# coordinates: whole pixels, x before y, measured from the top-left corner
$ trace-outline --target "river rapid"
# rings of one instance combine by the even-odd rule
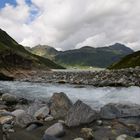
[[[122,88],[116,87],[97,87],[99,88],[92,86],[81,86],[65,84],[55,84],[41,83],[21,82],[16,81],[12,82],[6,81],[0,81],[0,92],[7,93],[9,93],[17,95],[21,97],[29,98],[31,99],[40,98],[46,99],[51,97],[54,92],[62,92],[66,93],[69,98],[74,102],[79,99],[81,100],[95,109],[95,108],[98,109],[108,103],[116,103],[120,102],[124,103],[124,102],[140,104],[140,87],[127,87],[129,88],[121,87]]]

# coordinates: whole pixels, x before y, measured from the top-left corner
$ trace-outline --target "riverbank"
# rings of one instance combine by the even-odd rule
[[[110,103],[102,107],[99,111],[91,107],[79,100],[74,103],[72,103],[70,99],[63,93],[55,93],[51,96],[49,100],[29,100],[25,98],[21,98],[17,96],[10,94],[2,94],[1,92],[0,99],[0,122],[3,127],[3,131],[8,137],[9,135],[10,140],[30,140],[28,139],[35,140],[94,140],[122,140],[121,138],[125,138],[124,140],[139,140],[140,134],[140,105],[133,104]]]
[[[65,71],[61,70],[55,71],[25,71],[15,72],[14,74],[15,80],[22,81],[39,82],[54,83],[58,83],[65,84],[65,83],[81,85],[90,85],[98,87],[110,86],[115,87],[123,87],[136,86],[140,86],[140,67],[135,67],[137,68],[132,68],[116,70],[109,70],[91,71]]]

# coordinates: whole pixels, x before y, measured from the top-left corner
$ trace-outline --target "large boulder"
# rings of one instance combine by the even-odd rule
[[[39,120],[41,120],[42,118],[42,120],[46,118],[49,114],[50,111],[48,107],[46,106],[45,106],[41,108],[37,111],[36,112],[34,115],[34,117],[38,119]]]
[[[55,136],[56,137],[60,137],[64,136],[65,133],[63,125],[61,123],[57,123],[55,124],[50,127],[45,131],[45,135]]]
[[[97,113],[96,111],[91,109],[89,106],[82,102],[83,101],[78,100],[68,112],[66,118],[66,122],[65,120],[66,125],[70,127],[75,126],[80,126],[78,125],[89,123],[97,119]]]
[[[17,97],[14,95],[8,93],[4,93],[6,94],[3,94],[1,98],[3,99],[1,100],[6,102],[6,104],[11,104],[9,105],[17,103]]]
[[[65,117],[68,111],[71,107],[72,106],[72,102],[70,100],[67,96],[67,95],[61,92],[62,93],[54,93],[50,100],[50,105],[51,115],[55,118]]]
[[[140,115],[140,105],[132,104],[124,104],[114,103],[110,103],[101,108],[100,115],[101,118],[106,119],[112,119],[119,118],[134,117],[139,117]]]
[[[15,119],[16,123],[15,121],[16,125],[17,125],[21,127],[25,127],[30,123],[34,121],[35,121],[33,117],[25,112],[24,110],[16,110],[11,113],[15,116]]]

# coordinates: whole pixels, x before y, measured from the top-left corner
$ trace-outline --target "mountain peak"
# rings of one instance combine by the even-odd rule
[[[123,44],[119,43],[116,43],[110,46],[114,47],[127,47]]]
[[[120,51],[118,50],[125,52],[133,53],[134,51],[130,48],[126,46],[123,44],[119,43],[115,43],[114,45],[109,46],[110,48]]]
[[[84,46],[79,49],[94,49],[94,47],[88,46]]]
[[[12,44],[18,45],[18,43],[12,38],[6,33],[8,32],[3,31],[5,30],[0,29],[0,41],[4,44],[6,44],[9,48],[11,43]]]

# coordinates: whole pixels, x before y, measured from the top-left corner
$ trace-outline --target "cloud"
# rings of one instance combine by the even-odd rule
[[[33,46],[39,44],[45,44],[66,50],[69,49],[78,48],[87,45],[95,47],[99,47],[109,45],[118,42],[123,43],[136,50],[140,50],[140,39],[139,41],[140,31],[139,27],[140,19],[140,1],[128,0],[66,0],[31,0],[30,4],[23,0],[17,0],[17,5],[15,6],[8,4],[0,10],[0,27],[7,31],[11,35],[20,43],[26,46]]]

